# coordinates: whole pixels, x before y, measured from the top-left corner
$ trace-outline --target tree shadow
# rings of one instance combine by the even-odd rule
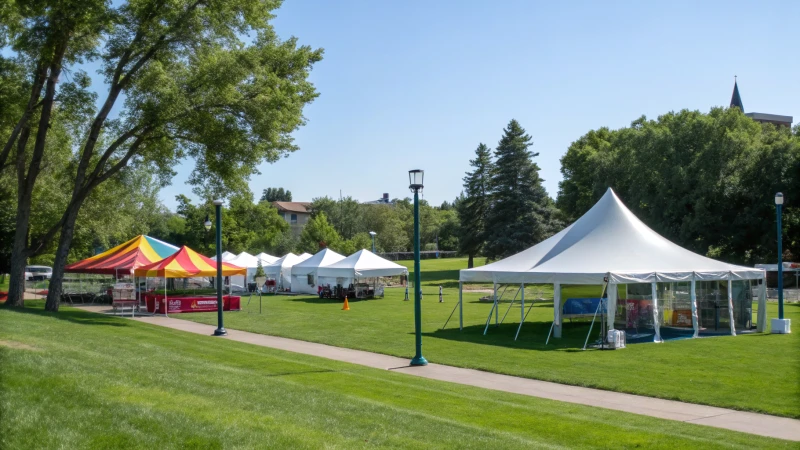
[[[129,322],[120,318],[99,313],[95,313],[72,308],[64,307],[57,312],[47,311],[43,309],[44,303],[40,305],[28,305],[32,302],[26,301],[26,308],[19,308],[9,307],[4,305],[0,307],[9,312],[47,317],[82,325],[98,325],[120,327],[130,326]]]
[[[485,324],[465,326],[461,331],[458,327],[458,318],[454,317],[445,329],[439,329],[433,332],[423,333],[427,337],[485,345],[489,345],[526,350],[545,351],[581,351],[585,341],[590,326],[588,322],[582,322],[564,323],[562,327],[562,338],[555,338],[551,336],[549,343],[545,345],[552,322],[524,322],[517,341],[513,340],[520,322],[507,322],[496,326],[493,319],[488,329],[486,335],[484,335]],[[600,328],[595,324],[591,334],[590,343],[598,338]]]

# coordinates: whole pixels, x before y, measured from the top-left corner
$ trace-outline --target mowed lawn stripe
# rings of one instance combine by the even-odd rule
[[[19,312],[0,307],[0,388],[0,405],[3,419],[0,423],[0,444],[6,448],[46,447],[89,448],[130,447],[171,448],[237,448],[256,447],[287,448],[354,447],[433,448],[529,448],[652,447],[656,448],[787,447],[792,443],[723,430],[434,381],[334,361],[182,332],[66,308],[54,315],[38,311]]]

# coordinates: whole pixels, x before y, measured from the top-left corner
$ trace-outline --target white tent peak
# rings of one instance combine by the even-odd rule
[[[344,256],[328,248],[325,248],[306,259],[294,265],[295,268],[314,268],[328,265],[339,261],[345,258]]]
[[[278,257],[263,252],[256,255],[256,257],[260,262],[261,260],[262,266],[264,266],[273,263],[279,259]]]
[[[316,274],[321,277],[362,277],[364,278],[386,276],[407,275],[408,271],[406,267],[387,260],[365,249],[363,249],[337,262],[326,266],[320,267]]]
[[[615,283],[633,283],[686,280],[693,276],[697,279],[726,279],[730,276],[735,279],[761,279],[764,271],[721,262],[696,254],[673,243],[649,228],[622,203],[610,187],[600,200],[574,223],[553,236],[528,249],[499,261],[477,268],[460,270],[460,281],[546,283],[601,284],[607,275]]]
[[[302,262],[303,261],[313,256],[314,255],[312,255],[308,253],[301,253],[303,254],[299,255],[298,256]]]

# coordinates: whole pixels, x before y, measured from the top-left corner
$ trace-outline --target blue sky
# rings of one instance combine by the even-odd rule
[[[461,191],[462,177],[480,141],[494,148],[507,122],[515,117],[532,136],[547,191],[555,198],[561,177],[559,160],[571,143],[592,128],[626,126],[643,114],[649,117],[684,108],[707,111],[713,106],[728,105],[736,74],[746,111],[791,115],[800,121],[800,62],[796,29],[800,2],[674,1],[666,2],[410,1],[286,0],[273,23],[281,37],[297,36],[302,44],[325,48],[325,59],[314,67],[311,77],[321,96],[304,110],[309,123],[294,134],[300,150],[274,164],[264,164],[250,182],[256,196],[268,186],[289,188],[297,202],[323,196],[350,195],[360,200],[376,199],[385,191],[392,197],[408,196],[407,169],[421,168],[426,172],[424,197],[435,204],[452,199]],[[184,184],[194,162],[186,162],[160,197],[172,209],[178,193],[190,194],[191,188]]]

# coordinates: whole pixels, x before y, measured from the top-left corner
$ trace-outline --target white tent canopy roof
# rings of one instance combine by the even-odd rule
[[[262,252],[255,256],[257,259],[261,261],[263,267],[272,263],[276,262],[279,258],[275,256]]]
[[[363,249],[333,264],[321,267],[317,271],[317,276],[321,277],[362,278],[403,275],[407,275],[408,271],[406,267],[400,265],[382,258],[366,249]]]
[[[314,255],[307,253],[302,253],[302,254],[298,256],[302,262],[312,257]]]
[[[601,284],[606,276],[610,282],[620,284],[671,281],[744,279],[762,279],[765,274],[763,270],[729,264],[698,255],[671,242],[650,229],[625,207],[610,187],[602,198],[578,220],[557,234],[528,249],[504,259],[485,266],[460,271],[460,282]]]
[[[327,266],[342,260],[346,258],[342,255],[330,249],[325,248],[309,258],[296,264],[292,268],[292,276],[300,276],[315,272],[320,267]]]
[[[228,251],[224,251],[221,255],[222,259],[223,262],[227,262],[237,257],[238,256]],[[207,256],[212,260],[216,261],[217,255],[216,257],[216,253],[214,254]]]
[[[242,252],[234,258],[227,261],[225,261],[238,266],[246,268],[256,268],[258,263],[258,258],[245,252]]]
[[[263,267],[265,274],[269,276],[278,274],[284,270],[290,270],[292,266],[300,262],[301,262],[300,257],[292,253],[288,253],[282,257],[277,260],[273,263]]]

